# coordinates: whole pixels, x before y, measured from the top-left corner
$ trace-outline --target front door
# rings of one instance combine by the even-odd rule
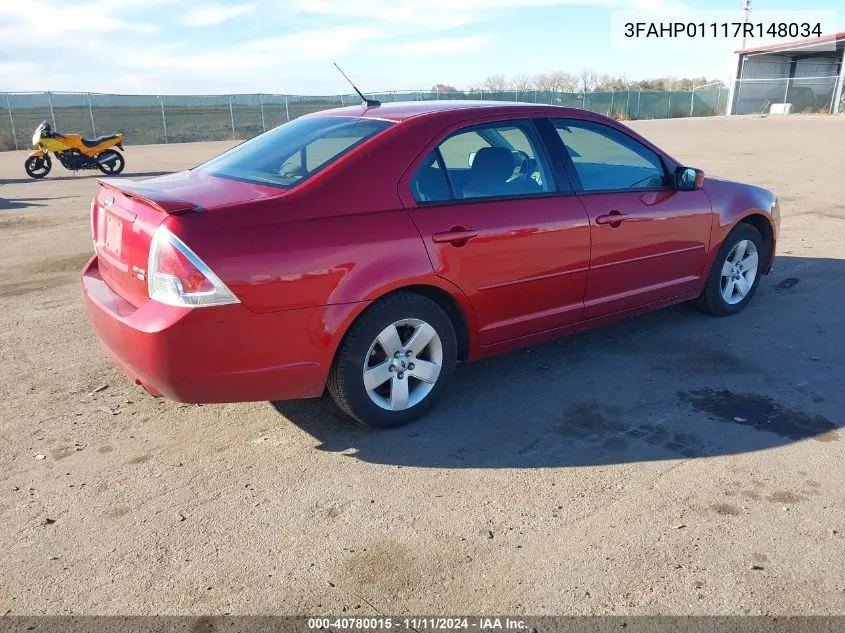
[[[592,318],[680,296],[695,290],[703,274],[712,221],[710,201],[703,191],[676,191],[659,156],[637,140],[616,129],[596,122],[576,120],[554,120],[553,124],[565,147],[570,172],[590,220],[592,247],[591,262],[585,297],[585,318]]]
[[[423,238],[436,273],[459,287],[468,297],[474,309],[482,346],[577,322],[582,318],[589,257],[589,221],[582,202],[570,191],[559,191],[530,120],[510,120],[462,129],[446,138],[422,163],[409,184],[417,204],[409,211]]]

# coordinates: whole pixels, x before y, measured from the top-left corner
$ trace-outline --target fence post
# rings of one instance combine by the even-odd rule
[[[844,50],[840,66],[840,71],[839,76],[834,86],[834,102],[833,102],[831,114],[837,114],[841,112],[842,102],[843,88],[845,88],[845,52]]]
[[[289,123],[290,119],[289,108],[288,102],[288,98],[289,97],[285,96],[285,103],[286,119]]]
[[[717,109],[718,108],[720,107],[721,95],[721,85],[719,85],[718,88],[716,104]],[[727,115],[727,108],[726,106],[726,112],[725,112]]]
[[[54,130],[58,129],[54,113],[52,99],[51,94],[48,90],[47,94],[51,116],[53,127]]]
[[[393,91],[392,93],[393,97],[393,98],[394,103],[397,99],[396,96],[396,91]]]
[[[586,90],[584,90],[584,91],[582,94],[582,109],[586,109]]]
[[[626,101],[625,112],[626,116],[630,117],[629,107],[630,101],[630,89],[628,86],[627,91]]]
[[[232,95],[229,95],[229,102],[230,118],[232,133],[232,139],[235,140],[236,138],[235,126],[233,114]]]
[[[262,95],[259,93],[258,95],[260,110],[262,126],[262,131],[266,131],[265,116]]]
[[[341,105],[342,107],[346,104],[344,104],[344,99],[342,94],[341,93],[340,98]]]
[[[6,98],[10,121],[12,134],[14,145],[15,150],[19,150],[17,140],[16,133],[12,111],[10,97],[8,91],[6,94]]]
[[[615,89],[612,89],[611,96],[611,100],[610,111],[607,116],[612,116],[613,114],[613,109],[615,97]]]
[[[160,94],[158,97],[160,103],[164,133],[165,143],[169,143],[166,121],[165,112],[163,102],[163,98]]]
[[[439,90],[437,89],[435,89],[435,94],[436,100],[439,100]]]
[[[640,115],[641,95],[641,90],[638,91],[637,106],[637,114],[636,118],[639,119]]]
[[[785,104],[787,103],[789,87],[790,78],[788,76],[786,82],[786,87],[784,95],[783,103]]]
[[[694,103],[695,91],[695,87],[694,85],[691,91],[691,96],[690,115],[688,116],[692,117],[693,115]]]
[[[91,121],[93,135],[96,137],[96,131],[95,124],[92,107],[91,96],[90,92],[87,93],[87,97],[89,109],[89,113]]]
[[[479,90],[480,96],[480,100],[484,100],[484,97],[483,88],[480,88]]]
[[[670,89],[669,91],[667,103],[667,114],[666,119],[671,118],[670,113],[671,115],[671,102],[672,90]]]

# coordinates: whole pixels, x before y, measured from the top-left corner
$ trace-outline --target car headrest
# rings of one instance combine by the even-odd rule
[[[417,175],[414,183],[416,188],[417,194],[423,201],[432,201],[447,200],[449,197],[449,189],[438,166],[433,167],[427,167],[420,170]]]
[[[482,176],[486,181],[505,182],[513,175],[514,167],[514,161],[512,153],[508,149],[500,147],[483,147],[477,151],[472,163],[471,172],[473,177]]]

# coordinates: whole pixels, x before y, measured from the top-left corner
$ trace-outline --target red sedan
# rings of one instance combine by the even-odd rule
[[[96,253],[81,275],[86,313],[109,354],[124,373],[153,394],[193,403],[291,399],[321,396],[326,386],[340,408],[365,425],[388,428],[411,421],[429,409],[447,388],[457,361],[476,359],[691,299],[714,315],[731,315],[745,308],[773,261],[779,221],[777,196],[763,188],[712,178],[683,165],[621,123],[586,111],[539,105],[440,101],[337,109],[303,117],[246,142],[192,170],[143,181],[105,180],[92,206],[91,221]]]

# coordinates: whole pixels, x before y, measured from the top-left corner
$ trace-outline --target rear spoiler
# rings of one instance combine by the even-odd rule
[[[141,182],[122,179],[98,179],[99,184],[104,188],[115,190],[130,198],[139,200],[169,215],[179,215],[196,211],[203,211],[203,208],[193,203],[148,186]]]

